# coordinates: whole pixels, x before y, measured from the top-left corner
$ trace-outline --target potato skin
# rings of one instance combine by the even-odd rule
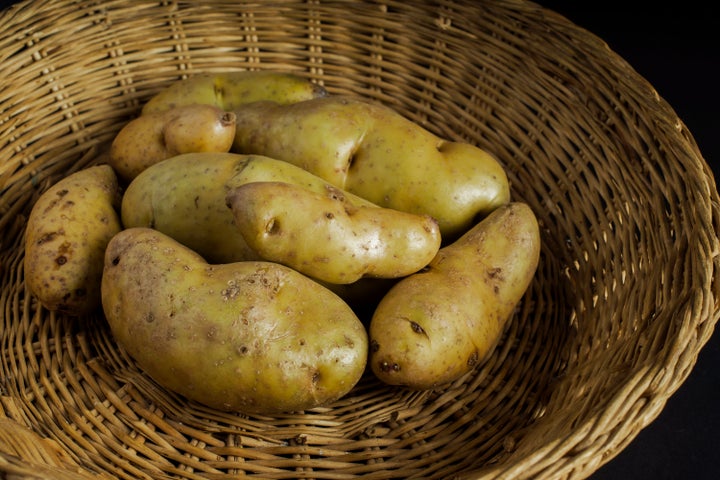
[[[498,208],[454,243],[441,249],[426,270],[400,280],[379,303],[370,321],[369,332],[371,344],[370,363],[372,371],[384,382],[416,389],[429,389],[456,379],[484,361],[491,354],[504,331],[508,321],[534,276],[539,259],[540,239],[537,220],[529,206],[520,202],[512,202]]]
[[[258,260],[259,256],[249,247],[235,226],[232,213],[225,204],[226,189],[225,184],[243,169],[249,157],[230,153],[189,153],[175,156],[148,167],[129,184],[123,196],[121,207],[122,222],[125,227],[150,227],[162,232],[199,253],[210,263],[228,263],[247,260]]]
[[[215,105],[226,111],[232,111],[245,104],[257,101],[270,101],[280,104],[294,103],[327,95],[327,91],[321,86],[296,74],[272,71],[227,71],[227,72],[199,74],[173,83],[149,99],[143,107],[142,114],[166,110],[182,105],[195,104]]]
[[[264,259],[284,264],[318,280],[338,284],[354,283],[364,277],[391,278],[403,277],[419,270],[430,262],[440,247],[441,239],[437,222],[429,216],[412,214],[395,210],[355,203],[345,192],[327,183],[325,193],[282,182],[251,182],[231,189],[226,200],[234,214],[235,224],[250,247]]]
[[[149,167],[134,179],[128,186],[123,197],[121,211],[124,227],[149,227],[157,229],[196,251],[211,263],[227,263],[248,260],[259,260],[260,256],[247,243],[242,234],[236,227],[232,212],[226,205],[226,195],[231,188],[247,183],[259,181],[279,181],[301,185],[315,191],[325,191],[327,182],[292,164],[263,156],[215,152],[198,152],[177,155]],[[352,198],[358,204],[371,204],[357,197]]]
[[[191,104],[144,115],[131,120],[118,132],[111,145],[108,162],[122,179],[130,181],[148,167],[163,160],[182,153],[201,152],[228,152],[231,148],[234,139],[236,118],[234,113],[225,111],[216,106],[197,104]]]
[[[26,226],[25,241],[24,275],[26,284],[31,292],[46,309],[75,316],[87,314],[100,307],[100,282],[102,274],[104,253],[108,242],[122,228],[117,210],[120,196],[117,178],[112,168],[105,164],[80,170],[60,180],[41,195],[31,210]]]
[[[269,102],[257,102],[236,110],[237,117],[236,136],[232,152],[259,154],[293,163],[328,181],[337,187],[366,199],[379,206],[419,214],[427,214],[436,219],[446,240],[454,239],[473,225],[477,218],[508,202],[510,197],[507,175],[499,162],[487,152],[470,144],[445,141],[387,107],[357,98],[330,96],[287,105],[280,105]]]
[[[349,392],[363,374],[367,359],[367,335],[363,326],[349,307],[334,294],[292,269],[269,262],[243,262],[219,265],[209,265],[198,255],[157,230],[131,227],[116,235],[108,245],[102,282],[103,307],[114,337],[146,373],[166,388],[213,408],[257,414],[267,414],[304,410],[334,401]]]

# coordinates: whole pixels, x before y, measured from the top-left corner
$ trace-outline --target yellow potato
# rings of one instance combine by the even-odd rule
[[[151,98],[142,109],[143,114],[170,109],[178,106],[196,103],[214,105],[226,111],[234,110],[247,103],[258,101],[270,101],[282,104],[297,102],[327,95],[327,91],[321,86],[296,74],[272,71],[227,71],[229,72],[199,74],[174,82]]]
[[[509,201],[510,194],[506,173],[498,161],[487,152],[470,144],[445,141],[389,108],[362,100],[335,96],[330,96],[282,106],[271,102],[256,102],[235,110],[237,117],[236,136],[232,152],[263,155],[295,164],[346,191],[362,197],[379,206],[419,214],[426,214],[435,217],[446,240],[454,239],[473,225],[476,220]]]
[[[367,335],[364,327],[348,305],[327,289],[292,269],[271,262],[241,262],[218,265],[207,264],[199,255],[157,230],[131,227],[116,235],[108,245],[102,282],[103,307],[114,337],[146,373],[162,386],[208,406],[224,410],[263,414],[304,410],[329,403],[347,394],[362,376],[367,361]]]
[[[316,191],[325,191],[327,182],[294,165],[281,161],[256,155],[243,155],[231,153],[207,153],[200,152],[177,155],[151,166],[141,173],[128,185],[122,200],[121,214],[124,227],[149,227],[157,229],[196,251],[212,263],[226,263],[247,260],[259,260],[260,256],[247,243],[235,225],[233,214],[226,204],[226,195],[231,188],[247,183],[261,181],[279,181],[301,185]],[[371,204],[354,196],[356,202]]]
[[[25,235],[24,277],[27,287],[45,308],[71,315],[87,314],[100,307],[100,283],[103,267],[103,257],[107,243],[121,228],[119,216],[116,210],[120,196],[117,177],[109,165],[99,165],[75,172],[59,181],[42,194],[34,205],[28,218]]]
[[[400,280],[380,301],[370,321],[369,331],[371,350],[369,361],[373,372],[386,383],[417,389],[428,389],[455,380],[486,360],[498,343],[514,310],[532,281],[539,261],[540,239],[536,216],[525,203],[512,202],[497,209],[454,243],[442,249],[425,270]]]
[[[234,214],[235,223],[248,245],[264,259],[284,264],[318,280],[338,284],[354,283],[364,277],[395,278],[405,276],[418,271],[430,262],[440,247],[441,239],[437,223],[429,216],[417,215],[358,202],[341,190],[328,184],[324,193],[283,182],[251,182],[230,190],[227,201]]]
[[[225,201],[227,191],[225,184],[244,168],[249,159],[245,156],[231,153],[188,153],[169,158],[147,168],[129,184],[123,196],[121,208],[122,223],[126,228],[137,227],[150,227],[164,233],[197,252],[211,263],[226,263],[248,260],[256,260],[260,257],[249,247],[234,224],[233,216]]]
[[[148,167],[163,160],[182,153],[203,152],[228,152],[232,145],[235,133],[235,114],[210,105],[192,104],[140,116],[127,123],[116,136],[112,142],[108,162],[116,171],[119,176],[127,181],[131,180]]]

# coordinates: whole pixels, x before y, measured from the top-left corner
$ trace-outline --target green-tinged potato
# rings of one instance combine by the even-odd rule
[[[131,228],[118,233],[108,245],[102,282],[103,308],[115,339],[136,361],[139,367],[162,386],[208,406],[224,410],[263,414],[304,410],[329,403],[347,394],[362,376],[367,361],[367,335],[363,325],[347,304],[330,291],[290,268],[271,262],[242,262],[218,265],[207,264],[198,254],[158,231],[144,228]]]
[[[259,101],[270,101],[282,104],[298,102],[327,95],[327,91],[321,86],[296,74],[272,71],[227,71],[229,72],[199,74],[174,82],[151,98],[142,109],[143,114],[170,109],[178,106],[196,103],[214,105],[226,111],[234,110],[244,104]]]
[[[235,225],[232,213],[225,203],[227,192],[225,184],[247,164],[249,157],[230,153],[188,153],[169,158],[149,167],[137,176],[128,186],[123,196],[121,208],[122,221],[125,228],[140,227],[150,227],[164,233],[197,252],[211,263],[228,263],[247,260],[256,260],[260,258],[247,244]]]
[[[261,181],[279,181],[301,185],[312,190],[324,192],[328,183],[301,168],[285,162],[261,156],[219,152],[213,153],[198,152],[177,155],[149,167],[136,177],[128,186],[123,197],[121,211],[123,224],[126,228],[135,227],[151,227],[168,235],[199,253],[211,263],[226,263],[248,260],[259,260],[260,256],[249,246],[235,224],[232,211],[226,206],[226,196],[230,189],[245,183]],[[372,205],[366,201],[353,196],[355,202]]]
[[[33,206],[26,225],[24,269],[25,283],[30,291],[46,309],[72,315],[88,314],[101,306],[100,287],[105,249],[109,241],[121,228],[119,216],[116,209],[119,205],[120,194],[116,174],[109,165],[99,165],[80,170],[60,180],[41,195]]]
[[[149,166],[178,154],[196,152],[228,152],[232,145],[235,133],[235,114],[211,105],[192,104],[140,116],[127,123],[116,136],[111,145],[108,163],[115,169],[118,175],[126,181],[130,181]]]
[[[525,293],[535,273],[539,259],[540,241],[537,219],[531,209],[524,203],[512,202],[495,210],[454,243],[441,249],[427,269],[399,281],[379,303],[370,322],[369,331],[371,344],[370,363],[372,371],[385,383],[417,389],[428,389],[455,380],[486,360],[498,343],[518,303]]]
[[[327,184],[326,191],[320,193],[300,186],[281,182],[251,182],[231,189],[226,200],[234,215],[235,223],[248,245],[264,259],[287,265],[315,279],[336,284],[353,283],[364,277],[395,278],[406,276],[421,269],[431,261],[440,247],[441,239],[437,223],[430,217],[357,203],[337,187]]]
[[[232,152],[260,154],[295,164],[346,191],[364,198],[376,205],[417,214],[428,214],[437,220],[445,240],[454,239],[473,225],[478,219],[508,201],[510,196],[506,173],[498,161],[487,152],[471,144],[445,141],[389,108],[360,99],[330,96],[282,106],[271,102],[256,102],[235,110],[237,117],[236,136]]]

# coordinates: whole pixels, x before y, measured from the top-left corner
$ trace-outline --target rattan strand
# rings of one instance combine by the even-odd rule
[[[370,478],[585,478],[625,447],[659,412],[690,371],[718,319],[718,196],[712,175],[684,123],[646,81],[596,37],[536,4],[509,0],[474,2],[329,1],[213,2],[145,1],[73,2],[48,0],[20,2],[0,14],[0,259],[2,322],[0,345],[0,472],[11,478],[183,478]],[[539,271],[491,360],[453,384],[431,392],[413,392],[383,386],[368,374],[348,396],[325,408],[267,418],[221,413],[190,402],[158,387],[115,344],[101,315],[75,320],[41,310],[24,286],[22,238],[25,220],[37,195],[62,176],[103,160],[109,141],[150,96],[171,82],[194,73],[231,69],[290,70],[325,85],[331,92],[366,96],[385,103],[443,137],[468,141],[490,150],[506,167],[516,199],[528,202],[541,220],[543,247]]]

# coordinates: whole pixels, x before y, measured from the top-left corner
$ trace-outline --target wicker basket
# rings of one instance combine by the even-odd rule
[[[213,1],[46,1],[24,1],[0,13],[0,272],[1,279],[0,470],[10,478],[95,479],[104,478],[355,478],[584,478],[612,458],[660,413],[666,401],[687,377],[718,318],[718,196],[712,174],[682,122],[646,81],[596,37],[538,5],[515,0],[441,2],[286,0],[267,2]],[[491,361],[444,389],[419,393],[383,386],[369,375],[346,397],[328,407],[297,414],[257,417],[216,412],[167,392],[151,381],[114,342],[102,316],[72,319],[40,309],[23,283],[23,226],[36,196],[64,175],[103,160],[111,139],[149,97],[171,82],[194,73],[231,69],[290,70],[324,85],[332,92],[367,96],[382,101],[443,137],[472,142],[494,153],[507,169],[514,198],[528,202],[540,218],[544,243],[539,271]]]

